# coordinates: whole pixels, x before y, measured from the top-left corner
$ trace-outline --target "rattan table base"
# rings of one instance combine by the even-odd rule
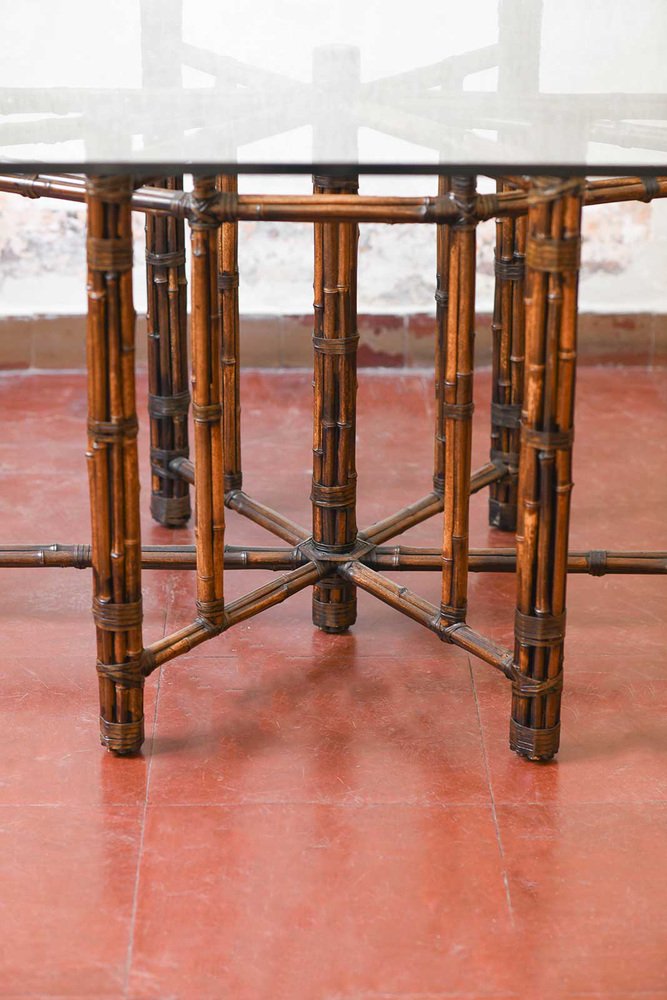
[[[371,594],[437,635],[496,668],[511,682],[510,747],[531,760],[551,759],[559,747],[567,572],[667,573],[667,552],[568,552],[581,217],[583,205],[667,195],[667,180],[630,178],[587,184],[582,178],[510,178],[499,181],[496,195],[477,195],[474,175],[441,176],[437,198],[371,198],[358,196],[355,176],[316,176],[313,196],[239,196],[234,176],[197,176],[192,194],[183,192],[181,178],[171,177],[137,188],[129,175],[0,178],[5,190],[86,201],[88,214],[88,459],[93,545],[2,546],[0,566],[92,566],[102,744],[117,754],[135,753],[143,742],[143,685],[156,668],[312,585],[314,625],[329,633],[343,632],[355,623],[357,587]],[[433,489],[415,503],[359,531],[356,519],[356,300],[358,223],[367,219],[434,224],[437,228],[435,388],[436,415]],[[314,418],[311,528],[301,526],[243,492],[241,467],[237,224],[242,218],[314,221]],[[165,526],[182,526],[190,516],[190,484],[195,486],[195,546],[141,546],[135,388],[131,211],[146,213],[152,494],[151,515]],[[471,472],[476,222],[497,217],[492,434],[489,464]],[[196,572],[194,621],[168,636],[146,645],[142,629],[141,568],[190,568]],[[515,648],[508,649],[467,625],[467,580],[470,571],[516,572]],[[490,524],[516,534],[516,549],[470,550],[468,508],[471,493],[490,487]],[[285,546],[244,548],[225,546],[225,506],[276,534]],[[230,603],[224,599],[224,570],[255,568],[280,572],[275,580]],[[384,544],[407,529],[437,514],[443,515],[443,543],[438,550]],[[443,579],[439,607],[383,574],[403,570],[438,571]],[[191,247],[191,400],[186,338],[185,218],[189,223]],[[189,458],[188,417],[192,408],[195,463]]]

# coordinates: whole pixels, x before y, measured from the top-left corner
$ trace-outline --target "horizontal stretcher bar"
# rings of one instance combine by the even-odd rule
[[[569,552],[567,573],[600,576],[609,574],[634,575],[667,575],[667,551],[620,551],[591,550]],[[91,566],[91,545],[71,545],[54,543],[46,545],[0,545],[0,568],[70,568],[85,569]],[[254,569],[281,571],[299,568],[308,564],[308,557],[297,547],[289,548],[225,546],[224,568],[230,570]],[[399,546],[376,546],[358,560],[373,569],[389,571],[438,571],[442,569],[442,556],[439,549]],[[195,570],[196,554],[194,545],[168,546],[142,546],[142,569]],[[469,570],[473,572],[512,573],[516,568],[516,551],[511,548],[472,549],[469,554]]]
[[[350,194],[264,195],[238,195],[223,191],[202,205],[191,193],[143,186],[132,193],[132,208],[136,211],[169,215],[194,221],[207,220],[211,222],[253,221],[314,222],[320,221],[379,222],[394,224],[452,223],[461,217],[461,207],[451,195],[414,197],[371,196]],[[0,190],[33,198],[45,197],[76,202],[86,202],[85,180],[68,175],[43,174],[27,175],[0,174]],[[649,178],[630,177],[588,181],[584,198],[586,206],[628,201],[646,201],[667,196],[667,177]],[[480,194],[475,197],[470,217],[473,222],[504,216],[516,217],[527,213],[530,200],[530,192],[520,189],[496,194]]]

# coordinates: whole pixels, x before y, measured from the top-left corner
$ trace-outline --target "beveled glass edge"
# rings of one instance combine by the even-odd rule
[[[0,173],[13,174],[35,173],[130,174],[136,176],[167,175],[187,173],[202,175],[229,174],[235,175],[264,174],[322,174],[332,176],[348,176],[352,174],[377,175],[460,175],[477,174],[496,177],[512,174],[560,176],[664,176],[667,172],[667,161],[663,164],[608,164],[524,163],[520,162],[494,163],[445,163],[435,164],[413,163],[388,164],[384,163],[307,163],[301,162],[289,163],[189,162],[185,161],[153,162],[111,162],[43,161],[7,162],[0,160]]]

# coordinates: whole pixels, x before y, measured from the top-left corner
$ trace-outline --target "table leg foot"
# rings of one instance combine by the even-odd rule
[[[135,319],[132,296],[132,241],[130,203],[133,179],[128,176],[88,177],[87,194],[88,321],[87,326],[88,390],[88,463],[92,525],[93,613],[97,635],[97,669],[99,677],[101,744],[115,753],[136,753],[143,741],[143,656],[141,582],[141,551],[135,391]]]
[[[313,624],[326,633],[337,634],[346,632],[355,623],[357,615],[357,607],[356,588],[337,577],[329,579],[323,579],[314,587],[313,598]]]
[[[224,449],[221,365],[221,349],[218,282],[219,223],[208,213],[208,206],[216,196],[216,177],[194,175],[193,195],[199,213],[190,220],[191,244],[191,280],[192,298],[191,321],[193,411],[195,458],[195,532],[198,617],[214,632],[225,624],[224,573],[225,496],[224,481],[225,458]]]
[[[327,550],[342,552],[353,549],[357,539],[355,442],[356,430],[356,365],[357,347],[356,294],[358,225],[351,223],[327,223],[315,223],[314,332],[314,413],[312,501],[313,509],[313,541]],[[345,632],[356,620],[356,587],[336,577],[319,582],[314,588],[313,605],[313,623],[327,633]],[[358,178],[334,178],[316,177],[313,184],[316,192],[355,193],[358,189]]]
[[[441,408],[444,421],[444,482],[441,615],[449,623],[465,622],[467,606],[469,523],[473,398],[473,366],[475,299],[475,257],[476,235],[473,211],[477,179],[473,176],[453,176],[451,192],[460,208],[460,216],[451,227],[447,276],[448,308],[444,352]]]
[[[144,721],[142,716],[138,721],[123,723],[111,723],[104,719],[100,718],[100,742],[103,747],[117,756],[131,756],[139,753],[144,741]]]
[[[534,729],[521,725],[511,718],[510,723],[510,748],[519,755],[533,762],[552,760],[559,748],[560,734],[560,725],[546,729]]]
[[[510,749],[531,760],[549,760],[559,747],[570,502],[576,348],[577,298],[583,182],[538,176],[532,185],[526,252],[527,275],[526,318],[526,379],[519,470],[517,552],[517,597],[510,733]]]

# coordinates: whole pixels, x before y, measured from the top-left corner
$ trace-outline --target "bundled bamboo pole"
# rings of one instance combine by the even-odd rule
[[[353,549],[357,539],[355,442],[356,430],[356,359],[358,342],[356,304],[358,226],[354,223],[326,223],[315,224],[314,313],[314,407],[312,501],[313,539],[316,546],[331,552],[344,552]],[[356,593],[354,587],[333,574],[317,583],[313,596],[313,623],[326,632],[343,632],[356,621]],[[336,199],[358,189],[358,178],[313,177],[315,194],[333,192]]]
[[[583,183],[579,180],[562,181],[556,178],[537,177],[531,189],[526,252],[527,276],[526,301],[526,390],[521,431],[517,543],[517,601],[510,743],[512,750],[531,759],[549,759],[558,751],[559,739],[570,501],[576,344],[577,298]]]
[[[491,525],[505,531],[516,531],[516,504],[519,452],[519,431],[523,385],[524,353],[524,287],[525,219],[504,217],[496,221],[495,284],[494,308],[492,325],[493,343],[491,426],[491,460],[501,462],[506,468],[505,476],[490,486],[489,521]],[[509,185],[498,181],[498,192],[510,189]]]
[[[218,279],[219,310],[222,326],[222,350],[224,461],[224,479],[225,491],[240,490],[242,485],[240,425],[240,331],[238,290],[239,284],[238,255],[238,222],[225,222],[220,226],[218,240],[218,260],[219,264]],[[238,190],[237,175],[220,175],[217,179],[217,187],[219,191],[235,196]]]
[[[92,527],[93,610],[97,634],[97,664],[100,694],[100,739],[106,748],[121,755],[137,751],[143,743],[143,655],[141,585],[141,555],[134,358],[135,318],[132,294],[131,176],[94,176],[87,179],[87,221],[88,301],[87,347],[88,369],[88,462]]]
[[[220,336],[217,287],[217,220],[208,210],[216,195],[215,177],[197,176],[194,182],[194,201],[197,208],[196,217],[191,220],[192,307],[191,311],[193,416],[197,475],[195,481],[195,535],[197,558],[197,609],[202,626],[210,632],[220,632],[225,624],[223,582],[224,552],[224,500],[220,346]]]
[[[435,436],[433,490],[441,498],[444,492],[445,445],[445,418],[444,413],[445,391],[445,373],[448,291],[448,267],[450,247],[450,226],[440,223],[436,227],[436,293],[435,382]],[[441,174],[438,178],[438,195],[443,198],[449,195],[451,188],[451,179]]]
[[[452,194],[459,211],[458,219],[452,227],[448,267],[448,306],[443,389],[443,412],[445,421],[443,562],[441,614],[449,623],[464,622],[467,608],[467,569],[473,398],[473,368],[475,273],[475,221],[472,215],[475,196],[475,176],[453,176],[452,181]]]
[[[182,526],[188,521],[191,513],[189,487],[187,482],[171,470],[170,463],[177,457],[189,458],[188,415],[190,400],[188,384],[187,329],[187,284],[185,272],[185,241],[183,221],[177,218],[146,213],[146,248],[149,409],[151,442],[151,513],[155,520],[168,527]],[[182,177],[169,177],[153,183],[161,189],[176,190],[182,187]]]

